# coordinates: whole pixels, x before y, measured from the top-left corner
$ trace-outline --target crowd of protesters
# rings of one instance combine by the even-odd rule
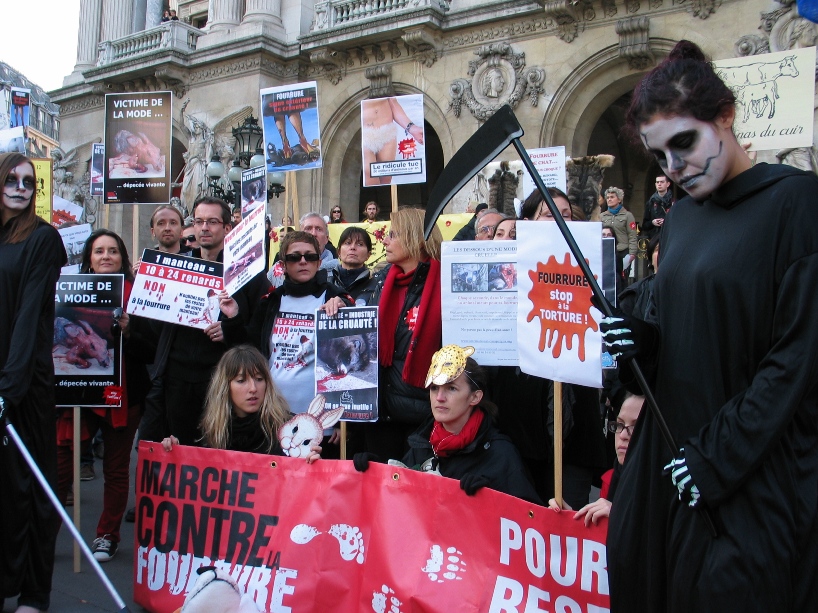
[[[405,207],[392,213],[384,241],[386,265],[374,272],[366,267],[373,245],[366,227],[347,226],[332,247],[326,220],[310,211],[281,239],[276,269],[260,274],[233,296],[220,294],[220,319],[202,330],[117,313],[114,322],[124,348],[123,406],[82,412],[82,440],[101,431],[104,442],[104,504],[92,550],[100,562],[114,558],[127,499],[129,463],[134,436],[161,443],[168,452],[180,444],[281,455],[274,431],[292,414],[305,413],[314,394],[315,310],[334,316],[349,305],[378,307],[378,421],[349,427],[350,458],[360,472],[372,463],[401,458],[407,466],[457,479],[467,495],[485,486],[561,510],[579,509],[573,517],[590,525],[610,516],[608,549],[612,611],[805,610],[818,599],[818,396],[818,363],[813,356],[818,327],[811,315],[812,283],[818,274],[818,232],[813,222],[816,176],[784,166],[754,165],[732,132],[736,100],[695,45],[684,40],[636,88],[626,117],[630,131],[658,161],[657,192],[647,201],[641,232],[649,240],[650,275],[631,286],[627,275],[637,255],[637,224],[617,186],[604,190],[603,235],[615,239],[620,303],[601,324],[606,345],[619,362],[602,389],[563,385],[563,430],[554,430],[554,382],[526,374],[516,367],[482,367],[471,357],[472,347],[442,346],[440,232],[424,238],[424,211]],[[53,420],[53,371],[50,354],[55,282],[66,257],[57,232],[33,215],[34,168],[23,155],[0,155],[0,409],[14,424],[64,503],[71,485],[71,417]],[[19,612],[47,611],[58,519],[13,448],[2,445],[0,597],[19,595]],[[174,207],[158,207],[150,222],[160,250],[221,262],[225,236],[236,222],[224,200],[204,196],[193,205],[191,226]],[[516,240],[517,221],[555,221],[553,212],[536,189],[521,205],[518,219],[482,205],[454,240]],[[82,274],[124,274],[126,301],[134,279],[125,243],[115,232],[96,230],[85,243]],[[630,366],[638,358],[679,447],[670,451]],[[331,428],[306,459],[339,459],[340,429]],[[548,189],[561,218],[581,222],[585,216],[559,189]],[[554,500],[554,437],[563,438],[563,500]],[[282,334],[281,318],[310,322],[298,339]],[[380,210],[370,201],[363,221],[374,224]],[[670,180],[690,195],[675,203]],[[330,223],[345,223],[340,206],[333,207]]]

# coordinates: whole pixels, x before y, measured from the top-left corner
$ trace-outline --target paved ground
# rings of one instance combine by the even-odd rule
[[[56,548],[56,557],[50,613],[81,613],[114,612],[120,610],[86,559],[82,559],[81,573],[73,573],[73,539],[69,531],[63,527],[60,531]],[[134,524],[123,522],[121,533],[122,540],[115,558],[101,566],[131,612],[136,613],[146,610],[133,603],[133,562]],[[88,545],[94,539],[97,521],[101,513],[103,484],[101,460],[95,460],[97,478],[92,481],[81,482],[81,531]],[[134,451],[131,463],[131,492],[129,506],[134,504],[133,484],[135,475],[136,455]],[[3,612],[14,612],[16,605],[16,599],[7,599]],[[68,507],[69,515],[73,516],[73,507]]]

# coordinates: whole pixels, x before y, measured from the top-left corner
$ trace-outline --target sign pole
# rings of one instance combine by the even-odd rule
[[[81,438],[81,408],[76,405],[73,409],[73,486],[72,484],[74,498],[73,517],[74,524],[79,530],[81,518],[80,458]],[[78,543],[75,539],[73,547],[73,568],[75,573],[81,572],[81,551]]]
[[[562,479],[563,475],[563,425],[562,382],[553,381],[553,396],[554,450],[554,469],[555,499],[559,507],[563,509],[563,483]]]

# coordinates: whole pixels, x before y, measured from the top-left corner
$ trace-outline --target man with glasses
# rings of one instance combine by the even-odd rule
[[[166,323],[162,324],[156,357],[152,374],[153,387],[150,396],[161,399],[153,404],[146,402],[145,424],[165,407],[166,429],[164,433],[155,430],[140,433],[141,438],[148,440],[159,440],[171,434],[177,437],[183,445],[193,445],[199,437],[198,425],[204,405],[205,397],[212,370],[226,350],[221,321],[212,322],[205,330]],[[196,201],[193,209],[194,233],[200,248],[192,250],[192,256],[209,261],[222,262],[224,238],[231,229],[231,210],[223,200],[205,195]],[[241,318],[247,321],[269,287],[262,272],[233,296],[241,309]],[[157,385],[163,391],[157,392]]]
[[[321,269],[333,267],[337,263],[331,260],[337,260],[337,252],[335,248],[329,241],[329,235],[327,223],[321,215],[316,212],[309,212],[302,216],[299,222],[301,231],[306,232],[314,236],[318,242],[320,250],[321,264]]]
[[[187,217],[182,231],[181,244],[183,250],[190,250],[200,248],[194,232],[193,217]]]
[[[506,217],[496,209],[489,208],[478,218],[476,225],[476,233],[475,240],[491,240],[493,239],[496,226]]]

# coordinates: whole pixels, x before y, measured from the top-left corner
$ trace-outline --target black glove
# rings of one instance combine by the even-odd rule
[[[370,461],[379,462],[379,457],[375,454],[367,452],[360,452],[353,455],[353,464],[356,471],[363,472],[368,470]]]
[[[600,321],[600,325],[606,350],[614,359],[629,360],[638,357],[652,359],[659,345],[659,331],[656,326],[641,319],[627,315],[620,309],[608,303],[613,317],[606,317]],[[593,305],[603,313],[602,305],[594,294],[591,300]]]
[[[694,483],[691,475],[687,466],[683,446],[680,450],[680,455],[669,463],[664,468],[664,474],[669,474],[674,485],[678,490],[678,497],[681,502],[685,503],[692,508],[697,506],[700,498],[700,493],[698,488]]]
[[[486,476],[481,474],[467,473],[460,479],[460,486],[462,490],[464,490],[467,495],[471,496],[475,495],[478,490],[489,485],[490,479]]]

